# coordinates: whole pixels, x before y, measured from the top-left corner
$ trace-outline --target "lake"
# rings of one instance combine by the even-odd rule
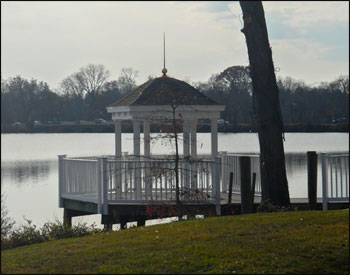
[[[114,133],[77,133],[61,134],[1,134],[1,191],[6,194],[6,205],[9,211],[9,216],[15,220],[18,225],[24,223],[23,216],[33,221],[33,223],[39,226],[48,221],[52,221],[56,218],[62,221],[63,209],[58,208],[58,166],[57,155],[64,154],[71,156],[81,156],[114,155]],[[349,152],[349,133],[285,133],[286,167],[290,193],[290,197],[307,197],[307,184],[306,151],[329,152]],[[258,137],[256,133],[219,133],[218,142],[218,150],[236,153],[259,153]],[[151,152],[158,154],[167,154],[175,151],[174,143],[158,134],[152,134]],[[210,154],[210,133],[198,133],[198,154]],[[73,224],[84,222],[100,224],[100,215],[93,215],[84,217],[73,218]],[[132,154],[132,134],[123,134],[123,151]],[[321,197],[321,172],[319,159],[317,194]],[[179,144],[180,153],[182,153],[182,144]],[[143,148],[141,142],[141,154]]]

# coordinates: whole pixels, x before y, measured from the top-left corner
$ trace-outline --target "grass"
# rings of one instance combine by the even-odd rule
[[[136,274],[145,273],[267,273],[323,273],[349,274],[349,210],[344,210],[323,212],[315,211],[273,213],[218,217],[172,223],[139,228],[90,236],[53,241],[1,251],[1,273],[9,273],[132,273]]]

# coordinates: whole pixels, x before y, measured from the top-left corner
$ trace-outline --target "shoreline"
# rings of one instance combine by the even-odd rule
[[[66,125],[54,124],[56,125],[43,126],[30,128],[24,127],[15,127],[9,126],[1,128],[1,134],[14,133],[114,133],[114,125],[108,124],[84,125]],[[293,133],[297,132],[304,133],[337,132],[344,133],[349,133],[349,123],[344,123],[334,124],[330,123],[314,124],[284,124],[284,133]],[[255,125],[245,124],[239,124],[237,125],[227,124],[225,125],[218,125],[218,132],[223,133],[257,133]],[[167,133],[171,132],[171,127],[168,125],[151,125],[151,133]],[[210,125],[203,125],[199,124],[197,127],[197,133],[210,133]],[[122,133],[133,133],[131,123],[125,122],[122,126]],[[179,126],[178,133],[182,132],[181,126],[180,128]]]

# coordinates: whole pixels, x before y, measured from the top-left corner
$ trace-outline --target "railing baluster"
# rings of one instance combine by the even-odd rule
[[[344,158],[340,157],[339,158],[339,164],[340,164],[339,168],[340,176],[339,174],[340,178],[340,184],[341,196],[340,196],[342,199],[343,195],[343,175],[342,162],[343,164],[342,159]]]
[[[87,173],[86,175],[87,188],[86,191],[89,196],[91,192],[91,179]],[[90,162],[86,163],[88,164],[88,171],[92,171],[93,167],[92,163],[88,163]]]
[[[74,193],[75,191],[75,175],[73,173],[75,167],[75,163],[73,161],[71,168],[70,166],[71,181],[71,193]]]
[[[128,183],[129,181],[130,195],[130,200],[134,199],[133,198],[133,193],[134,195],[133,189],[133,185],[132,187],[133,181],[133,168],[132,163],[129,159],[128,164],[129,178]]]
[[[332,158],[330,158],[328,164],[329,162],[330,170],[330,186],[331,196],[329,197],[333,197],[333,163]]]
[[[113,174],[112,174],[114,170],[114,164],[110,162],[107,159],[107,185],[108,189],[107,194],[108,199],[110,200],[112,199],[113,185]]]
[[[79,195],[83,195],[84,193],[84,177],[85,173],[84,172],[86,171],[83,171],[83,163],[81,162],[79,162],[79,171],[80,169],[79,178]]]
[[[168,164],[166,161],[165,166],[165,180],[164,178],[165,186],[165,199],[167,202],[168,198],[168,175],[167,177],[168,171],[171,171],[168,168]]]
[[[328,163],[327,156],[325,153],[321,153],[322,169],[322,189],[323,207],[323,211],[329,210],[328,209]]]
[[[334,158],[335,175],[335,196],[336,198],[339,197],[338,188],[338,166],[337,168],[338,164],[337,166],[338,162],[338,158]]]
[[[163,180],[163,176],[162,174],[164,173],[163,166],[160,171],[159,177],[160,183],[160,200],[162,201],[163,196],[162,192],[163,194],[163,189],[162,187],[163,183],[162,178]]]
[[[154,196],[156,196],[156,200],[158,200],[158,178],[157,173],[159,168],[158,166],[159,162],[157,162],[156,165],[155,172],[155,176],[154,174],[155,178],[155,182],[156,186],[155,187],[156,191],[156,195]]]
[[[123,172],[124,176],[125,192],[126,192],[125,197],[126,201],[128,198],[128,194],[130,199],[131,199],[129,192],[129,176],[128,163],[126,159],[124,163],[124,168]]]
[[[345,189],[346,187],[345,196],[348,197],[349,197],[349,192],[348,188],[349,184],[348,178],[349,170],[349,162],[348,164],[349,157],[345,157]]]
[[[205,163],[206,170],[205,171],[205,176],[206,192],[208,196],[209,194],[209,181],[208,183],[209,179],[209,170],[208,163],[209,162]]]

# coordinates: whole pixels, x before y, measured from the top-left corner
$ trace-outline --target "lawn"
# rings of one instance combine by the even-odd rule
[[[258,214],[216,217],[178,222],[167,224],[135,228],[117,232],[103,233],[97,235],[53,241],[1,251],[1,273],[137,273],[240,273],[326,273],[349,274],[349,210],[338,210],[336,211],[307,211]]]

